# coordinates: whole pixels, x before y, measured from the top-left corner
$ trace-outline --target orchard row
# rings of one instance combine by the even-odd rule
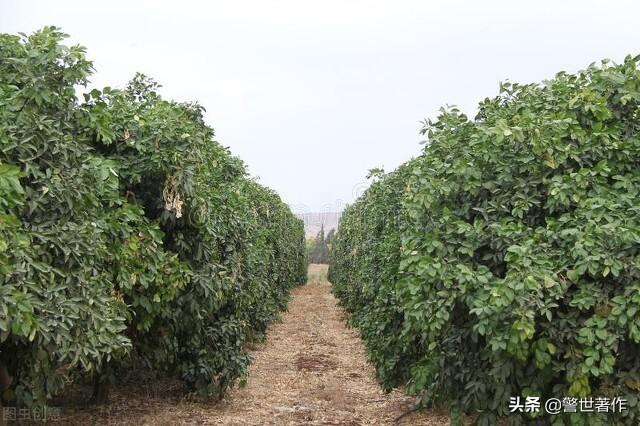
[[[104,386],[133,371],[147,371],[181,378],[191,390],[219,397],[237,378],[244,378],[248,361],[245,344],[261,338],[268,324],[286,305],[290,288],[306,280],[303,225],[274,192],[249,179],[244,163],[215,141],[213,130],[204,123],[202,106],[161,99],[156,82],[138,74],[124,90],[91,90],[80,102],[75,94],[87,84],[92,68],[82,47],[63,45],[64,34],[50,26],[29,36],[0,35],[0,362],[5,378],[3,400],[8,405],[42,405],[72,383],[95,383],[95,398],[104,398]]]
[[[425,121],[423,132],[427,140],[422,154],[389,174],[374,173],[374,181],[366,193],[345,211],[332,246],[329,275],[336,294],[360,330],[381,382],[388,388],[406,384],[408,391],[419,396],[422,405],[447,405],[456,424],[466,412],[482,424],[492,424],[509,413],[508,404],[513,396],[549,398],[562,396],[626,398],[630,406],[627,412],[607,415],[565,414],[545,418],[544,422],[557,424],[637,424],[640,420],[639,392],[640,388],[640,84],[639,58],[628,57],[621,65],[604,62],[575,74],[561,73],[542,84],[502,84],[499,96],[480,102],[477,116],[472,120],[456,109],[444,109],[436,121]],[[509,416],[514,423],[530,421],[533,413]]]

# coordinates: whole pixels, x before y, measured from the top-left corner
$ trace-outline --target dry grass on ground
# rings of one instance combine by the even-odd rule
[[[198,403],[180,399],[180,389],[169,383],[160,391],[131,386],[114,390],[111,404],[107,407],[83,409],[74,414],[65,413],[65,424],[163,425],[338,425],[350,426],[394,424],[394,419],[412,408],[412,400],[399,390],[384,394],[375,379],[373,367],[367,363],[365,351],[357,331],[346,327],[341,310],[331,292],[331,284],[326,281],[326,265],[311,265],[309,271],[309,284],[293,290],[289,310],[282,315],[282,320],[270,327],[266,342],[252,352],[253,360],[247,385],[242,389],[236,388],[221,402]],[[441,413],[421,412],[405,416],[398,425],[447,425],[449,419]]]

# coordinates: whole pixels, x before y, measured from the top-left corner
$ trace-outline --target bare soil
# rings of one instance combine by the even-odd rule
[[[101,407],[85,407],[72,414],[65,409],[61,423],[78,424],[158,425],[341,425],[347,426],[397,424],[402,425],[449,425],[448,417],[442,412],[418,412],[405,416],[398,423],[393,420],[413,408],[413,400],[400,390],[384,393],[376,381],[373,367],[366,361],[366,353],[357,331],[345,325],[344,314],[331,293],[331,284],[326,281],[326,265],[310,265],[309,283],[293,290],[288,311],[283,314],[281,320],[269,328],[266,342],[253,350],[248,381],[244,388],[235,388],[220,402],[196,402],[180,399],[180,385],[167,383],[161,391],[134,387],[113,389],[110,405]]]

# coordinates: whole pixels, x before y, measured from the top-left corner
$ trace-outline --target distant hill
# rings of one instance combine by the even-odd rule
[[[341,212],[311,212],[307,213],[299,213],[295,215],[304,221],[305,233],[307,237],[314,237],[320,230],[322,225],[324,225],[325,234],[332,228],[337,230],[339,221],[341,216]]]

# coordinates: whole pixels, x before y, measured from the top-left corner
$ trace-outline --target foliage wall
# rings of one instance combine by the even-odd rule
[[[275,193],[250,179],[242,162],[214,140],[213,130],[204,123],[202,107],[194,103],[179,103],[162,99],[153,80],[137,74],[125,90],[93,90],[80,101],[75,96],[86,85],[93,68],[82,47],[61,44],[65,36],[56,28],[48,27],[29,36],[0,35],[0,361],[15,379],[2,398],[10,404],[44,404],[67,384],[90,378],[108,381],[114,369],[145,367],[181,377],[192,390],[219,397],[238,378],[244,378],[248,359],[244,344],[261,336],[278,311],[286,306],[289,288],[306,280],[303,225]]]
[[[474,414],[480,424],[491,424],[508,413],[509,397],[624,397],[630,409],[622,414],[593,415],[567,414],[546,417],[542,423],[570,424],[639,423],[640,351],[640,74],[637,58],[627,58],[620,66],[606,62],[575,74],[560,73],[542,84],[503,83],[499,96],[482,102],[473,121],[455,109],[444,110],[436,121],[426,121],[423,131],[428,139],[422,155],[375,183],[343,216],[331,253],[330,275],[335,291],[360,329],[386,388],[402,383],[424,403],[449,405],[455,422],[462,413]],[[514,423],[532,421],[535,415],[514,413],[508,417]]]

